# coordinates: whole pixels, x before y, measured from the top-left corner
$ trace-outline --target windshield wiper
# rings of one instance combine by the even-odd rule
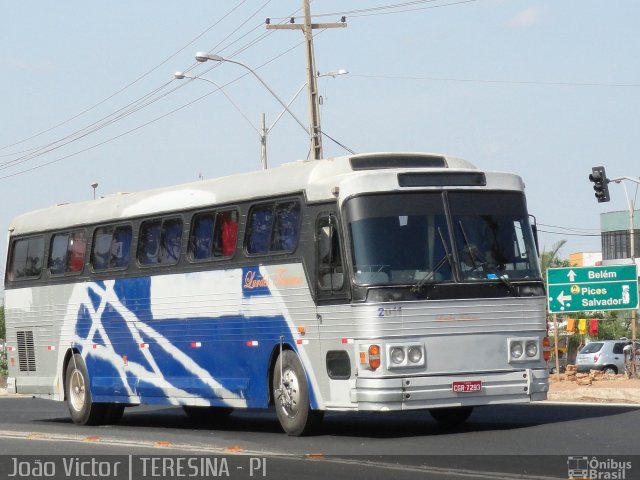
[[[421,290],[425,283],[432,279],[441,267],[447,262],[452,266],[451,258],[451,254],[445,241],[440,227],[438,227],[437,230],[445,251],[445,255],[437,262],[432,271],[429,272],[413,286],[411,290],[413,293],[417,293]]]

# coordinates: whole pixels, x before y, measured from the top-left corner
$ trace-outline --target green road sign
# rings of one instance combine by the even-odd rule
[[[636,265],[617,265],[613,266],[575,267],[547,269],[548,302],[550,313],[562,313],[582,311],[605,310],[622,310],[638,308],[638,281]]]

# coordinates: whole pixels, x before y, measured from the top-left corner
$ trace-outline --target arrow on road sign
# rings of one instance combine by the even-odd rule
[[[567,273],[567,277],[569,277],[570,282],[574,282],[575,278],[577,274],[572,270],[571,270]]]
[[[569,295],[565,295],[563,290],[557,298],[557,299],[563,307],[565,301],[569,301],[573,298]]]

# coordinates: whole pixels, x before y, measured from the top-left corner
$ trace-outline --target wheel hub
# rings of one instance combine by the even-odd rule
[[[295,373],[292,369],[285,369],[282,374],[280,393],[279,399],[281,407],[288,416],[293,417],[297,415],[300,397],[299,388],[299,382]]]
[[[71,376],[70,383],[70,392],[69,392],[71,404],[75,411],[79,411],[83,408],[85,401],[85,397],[86,393],[85,388],[85,382],[84,377],[79,370],[74,370]]]

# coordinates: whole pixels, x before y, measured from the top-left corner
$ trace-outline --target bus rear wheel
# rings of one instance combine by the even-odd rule
[[[311,409],[309,401],[309,392],[304,370],[298,357],[293,351],[284,350],[279,356],[274,367],[273,376],[273,397],[278,418],[282,427],[287,434],[293,436],[302,436],[314,433],[321,424],[324,412]]]
[[[65,394],[68,407],[71,417],[74,423],[82,425],[98,425],[109,421],[109,423],[117,423],[120,419],[124,410],[124,406],[115,404],[95,403],[92,400],[89,384],[89,375],[84,361],[81,355],[75,353],[67,365],[66,371]]]
[[[473,407],[447,407],[445,408],[440,408],[429,410],[430,413],[434,420],[435,420],[442,425],[450,427],[459,425],[465,423],[468,419],[473,411]]]

